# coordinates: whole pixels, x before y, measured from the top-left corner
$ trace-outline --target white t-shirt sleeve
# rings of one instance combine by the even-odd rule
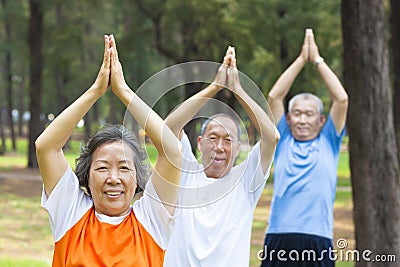
[[[142,197],[134,203],[133,208],[136,217],[146,230],[153,238],[162,249],[166,249],[175,223],[176,216],[179,212],[178,206],[176,207],[174,216],[171,216],[159,198],[152,184],[150,179],[147,183]]]
[[[47,196],[43,187],[42,194],[41,205],[49,214],[50,225],[54,238],[55,242],[59,241],[71,227],[77,223],[81,218],[93,205],[91,198],[82,191],[79,186],[79,182],[75,174],[69,165],[67,169],[49,196]]]
[[[249,199],[252,205],[256,205],[259,198],[260,197],[270,173],[271,163],[266,171],[265,176],[262,170],[261,158],[260,149],[260,142],[257,142],[250,151],[246,159],[235,169],[236,175],[240,175],[245,192],[247,192],[249,196]]]
[[[193,155],[191,144],[189,139],[185,132],[183,130],[182,135],[182,137],[180,141],[182,145],[183,161],[183,166],[188,165],[192,165],[193,163],[197,163],[197,160],[194,154]]]

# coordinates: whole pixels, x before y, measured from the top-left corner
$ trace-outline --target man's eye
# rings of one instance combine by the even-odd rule
[[[96,170],[107,170],[107,168],[103,166],[96,168]]]
[[[129,167],[125,166],[121,166],[120,169],[123,170],[130,170]]]

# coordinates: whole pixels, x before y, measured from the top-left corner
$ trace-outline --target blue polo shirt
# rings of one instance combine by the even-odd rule
[[[274,167],[274,192],[271,205],[271,209],[267,233],[302,233],[316,235],[328,238],[333,239],[333,208],[336,190],[338,161],[341,141],[345,133],[345,129],[338,135],[330,115],[327,120],[320,133],[315,139],[307,141],[298,141],[294,139],[286,122],[286,115],[284,114],[277,126],[281,136],[276,149]]]

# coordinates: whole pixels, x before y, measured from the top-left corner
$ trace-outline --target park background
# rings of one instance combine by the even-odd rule
[[[370,250],[377,255],[396,255],[400,261],[400,195],[399,174],[400,96],[400,0],[310,0],[306,1],[266,0],[231,1],[225,0],[136,0],[132,1],[110,0],[65,1],[57,0],[1,0],[0,11],[0,244],[0,266],[47,266],[51,259],[53,243],[46,213],[40,206],[41,185],[34,152],[34,140],[52,119],[89,87],[96,77],[103,54],[103,34],[114,33],[127,82],[134,90],[156,73],[175,64],[192,61],[207,61],[220,62],[228,45],[235,45],[239,69],[253,80],[265,96],[284,69],[299,55],[305,28],[312,28],[322,56],[340,78],[349,95],[349,110],[346,136],[340,157],[338,187],[335,205],[335,222],[334,243],[343,237],[347,242],[347,249]],[[78,128],[65,150],[72,166],[79,149],[79,140],[83,140],[104,123],[122,123],[126,108],[110,92],[98,102],[85,118],[83,126]],[[251,266],[258,266],[257,253],[262,248],[272,192],[273,173],[256,208],[252,239]],[[309,63],[297,78],[289,97],[301,91],[313,92],[321,96],[327,111],[329,107],[329,94],[313,66]],[[195,83],[186,85],[163,96],[154,107],[164,119],[174,107],[205,85]],[[400,266],[395,262],[342,262],[336,266]],[[231,94],[225,92],[216,96],[243,115]],[[198,122],[194,121],[187,129],[192,136],[196,134]],[[249,140],[253,141],[258,133],[248,126]],[[149,156],[154,159],[154,150],[148,145]]]

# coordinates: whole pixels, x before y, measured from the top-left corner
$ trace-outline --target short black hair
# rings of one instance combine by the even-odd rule
[[[90,168],[92,161],[93,154],[100,145],[107,143],[122,142],[128,145],[134,151],[134,164],[136,172],[136,180],[137,186],[135,194],[143,190],[149,176],[149,165],[147,159],[147,155],[134,134],[122,125],[106,125],[89,139],[86,144],[81,145],[80,153],[79,157],[75,160],[76,164],[75,173],[78,178],[80,187],[91,197],[91,193],[89,187],[89,178]]]

